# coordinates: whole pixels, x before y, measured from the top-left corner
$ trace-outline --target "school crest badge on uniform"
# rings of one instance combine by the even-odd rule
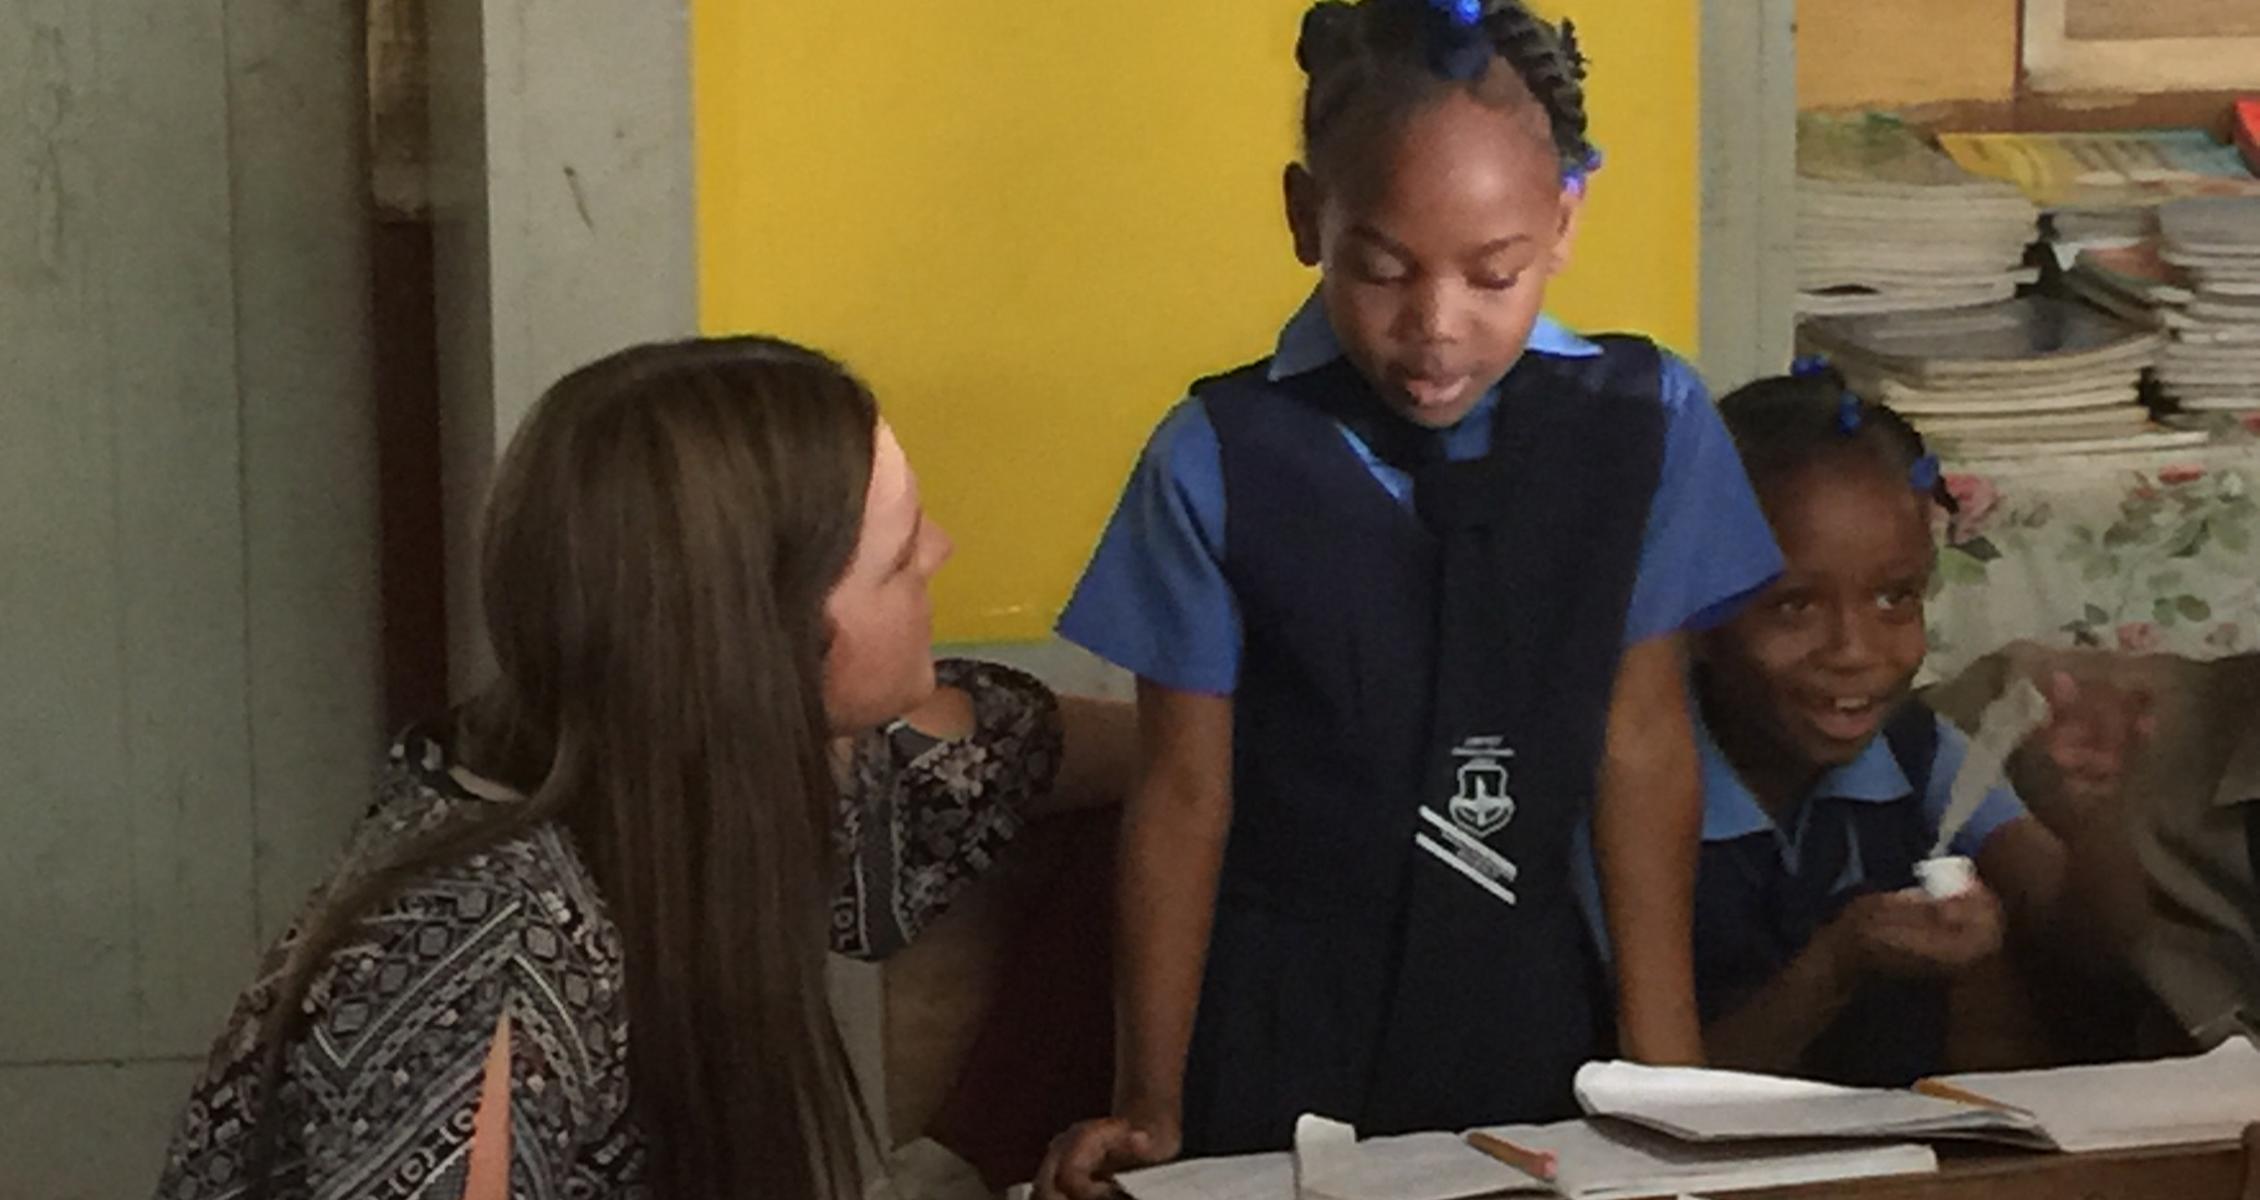
[[[1455,822],[1478,837],[1486,837],[1505,827],[1515,816],[1516,804],[1508,790],[1510,781],[1508,764],[1515,752],[1505,745],[1503,736],[1469,737],[1451,753],[1462,760],[1456,772],[1457,790],[1449,801],[1449,810]]]

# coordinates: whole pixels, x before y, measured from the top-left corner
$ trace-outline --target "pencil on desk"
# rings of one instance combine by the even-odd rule
[[[2011,1107],[2000,1102],[1940,1081],[1926,1078],[1914,1082],[1911,1090],[1931,1097],[1973,1105],[1999,1111],[2009,1111]]]
[[[1553,1153],[1528,1149],[1481,1131],[1472,1131],[1464,1135],[1469,1144],[1480,1151],[1543,1182],[1554,1182],[1557,1174],[1557,1160]]]

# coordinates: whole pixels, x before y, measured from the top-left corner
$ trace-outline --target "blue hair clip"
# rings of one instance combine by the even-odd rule
[[[1824,373],[1831,368],[1826,355],[1803,355],[1794,359],[1789,370],[1791,376],[1801,378],[1816,376]]]
[[[1602,151],[1596,147],[1590,149],[1583,161],[1564,170],[1563,180],[1566,187],[1581,189],[1590,176],[1600,170],[1604,161]]]
[[[1852,436],[1859,433],[1864,423],[1865,416],[1863,403],[1859,397],[1850,391],[1846,391],[1841,396],[1838,407],[1837,422],[1840,432],[1846,436]]]
[[[1430,48],[1430,66],[1440,77],[1462,83],[1472,83],[1483,76],[1496,52],[1482,28],[1485,0],[1428,0],[1429,9],[1440,18],[1439,27],[1432,32]]]
[[[1458,26],[1467,29],[1472,29],[1479,25],[1483,15],[1483,0],[1430,0],[1431,5]]]
[[[1939,456],[1925,453],[1911,465],[1909,481],[1915,491],[1927,496],[1936,492],[1941,481],[1942,469]]]

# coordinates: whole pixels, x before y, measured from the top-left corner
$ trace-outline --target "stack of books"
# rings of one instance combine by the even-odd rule
[[[2168,430],[2154,423],[2139,394],[2142,374],[2155,365],[2166,340],[2162,333],[2073,302],[2045,297],[2027,297],[1980,307],[1947,311],[1824,318],[1805,322],[1799,334],[1801,352],[1824,354],[1844,373],[1852,389],[1869,399],[1888,404],[1910,420],[1941,453],[1961,460],[2034,457],[2168,448],[2207,441],[2204,430]]]
[[[2186,301],[2158,310],[2171,338],[2162,355],[2158,373],[2163,390],[2186,410],[2245,412],[2260,410],[2260,197],[2181,200],[2160,208],[2161,260],[2187,277]]]
[[[1806,113],[1799,120],[1797,249],[1801,315],[1881,313],[1978,305],[2007,299],[2038,274],[2021,264],[2036,234],[2038,210],[2015,185],[1968,173],[1901,120],[1880,113],[1846,116]]]
[[[2260,410],[2260,198],[2208,198],[2172,202],[2156,210],[2157,236],[2132,246],[2084,249],[2064,278],[2065,285],[2080,298],[2124,320],[2159,330],[2167,339],[2156,371],[2163,395],[2186,411],[2245,414]]]

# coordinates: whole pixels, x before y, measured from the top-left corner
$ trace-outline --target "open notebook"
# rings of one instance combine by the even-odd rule
[[[2241,1035],[2200,1056],[2036,1071],[1969,1074],[1943,1077],[1936,1082],[1963,1094],[2031,1114],[2059,1148],[2075,1152],[2237,1140],[2246,1124],[2260,1121],[2260,1047]]]
[[[1694,1146],[1613,1121],[1575,1121],[1543,1126],[1512,1126],[1476,1131],[1504,1142],[1524,1157],[1551,1157],[1552,1179],[1542,1178],[1474,1148],[1463,1134],[1431,1133],[1359,1140],[1350,1126],[1306,1116],[1298,1126],[1295,1151],[1191,1161],[1125,1174],[1117,1182],[1135,1200],[1476,1200],[1489,1197],[1562,1196],[1588,1200],[1675,1194],[1695,1189],[1726,1190],[1936,1170],[1935,1155],[1921,1145]]]
[[[1973,1138],[2039,1148],[2084,1151],[2233,1140],[2246,1123],[2260,1119],[2260,1048],[2239,1037],[2202,1056],[2076,1068],[1952,1076],[1918,1084],[1916,1090],[1861,1089],[1729,1071],[1596,1063],[1581,1069],[1576,1083],[1580,1104],[1590,1113],[1615,1117],[1692,1142],[1716,1144],[1751,1140],[1833,1138]]]

